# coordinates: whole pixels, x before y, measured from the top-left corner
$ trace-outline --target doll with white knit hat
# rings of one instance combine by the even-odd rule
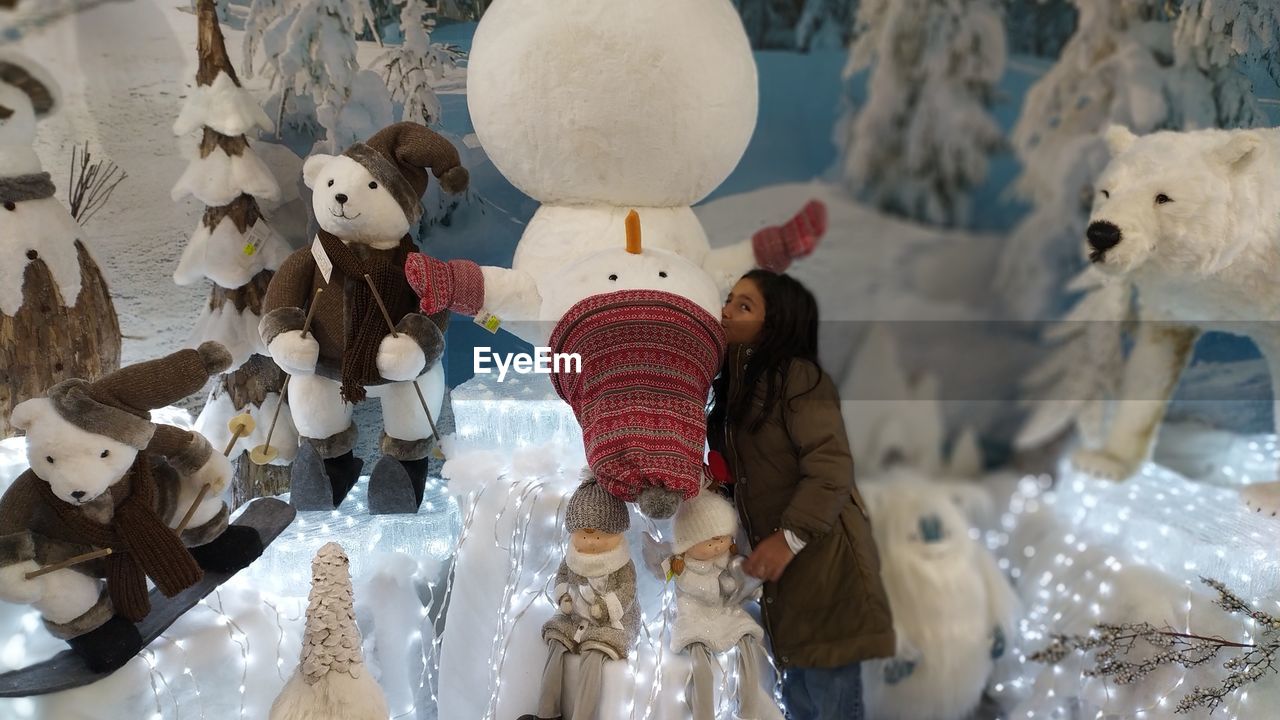
[[[761,682],[765,658],[762,646],[763,628],[742,606],[743,584],[748,578],[741,570],[743,558],[737,555],[733,539],[739,528],[737,512],[729,502],[710,489],[703,489],[699,495],[681,504],[674,518],[674,555],[667,563],[676,583],[676,612],[671,641],[672,650],[689,652],[693,664],[688,694],[694,720],[714,720],[716,707],[713,670],[717,663],[713,656],[737,647],[738,654],[738,716],[744,720],[782,720],[783,715]]]

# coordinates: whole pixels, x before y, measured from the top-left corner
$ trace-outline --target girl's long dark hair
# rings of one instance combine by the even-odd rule
[[[791,276],[754,268],[742,277],[756,283],[764,299],[765,317],[758,341],[754,346],[742,379],[737,385],[741,389],[736,397],[729,397],[731,375],[735,370],[729,357],[713,384],[712,400],[708,420],[711,427],[722,428],[728,418],[733,418],[733,425],[746,424],[751,432],[756,431],[776,407],[783,393],[783,383],[793,360],[804,360],[818,366],[818,309],[816,300],[810,291]],[[753,412],[754,388],[763,380],[765,384],[764,402]],[[792,397],[797,397],[812,390],[811,386]]]

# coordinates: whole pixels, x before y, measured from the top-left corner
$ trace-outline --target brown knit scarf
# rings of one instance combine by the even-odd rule
[[[117,613],[132,622],[140,622],[151,611],[146,580],[149,576],[165,597],[171,597],[201,580],[204,573],[174,531],[157,516],[154,507],[157,491],[147,453],[139,453],[126,478],[128,485],[126,498],[116,505],[111,523],[105,525],[89,519],[76,507],[58,498],[47,483],[37,483],[45,502],[63,522],[89,544],[99,548],[111,548],[114,552],[106,558],[108,592]]]
[[[380,342],[390,331],[364,276],[369,273],[381,298],[389,309],[403,305],[404,295],[411,292],[404,275],[405,258],[415,247],[407,234],[393,253],[379,253],[364,260],[337,237],[321,229],[317,235],[329,259],[346,278],[344,293],[347,329],[341,371],[341,397],[352,405],[366,398],[365,384],[381,381],[375,363]]]

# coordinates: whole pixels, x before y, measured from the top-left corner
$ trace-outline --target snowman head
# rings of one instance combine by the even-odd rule
[[[0,53],[0,176],[10,177],[41,172],[39,161],[31,149],[36,133],[36,122],[54,110],[58,103],[57,86],[40,67],[26,57],[10,52]]]
[[[468,69],[468,106],[480,142],[497,168],[520,190],[545,204],[599,203],[626,206],[685,206],[697,202],[718,186],[738,163],[754,129],[758,104],[756,67],[742,23],[730,0],[497,0],[486,12],[475,33]]]
[[[557,320],[573,305],[588,297],[624,290],[660,290],[688,298],[715,317],[719,317],[721,303],[719,290],[708,273],[678,254],[663,250],[642,248],[639,215],[633,211],[626,218],[627,236],[626,245],[596,252],[581,259],[556,276],[554,286],[545,290],[542,317]]]

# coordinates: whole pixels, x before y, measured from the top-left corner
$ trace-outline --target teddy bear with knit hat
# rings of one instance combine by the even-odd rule
[[[303,166],[304,181],[312,190],[313,210],[319,229],[312,244],[291,254],[271,278],[258,331],[271,356],[291,377],[288,392],[293,421],[304,441],[291,470],[291,503],[305,511],[337,508],[358,478],[364,462],[353,455],[357,437],[352,418],[354,404],[370,396],[381,400],[383,427],[381,458],[371,473],[369,496],[371,513],[415,512],[422,499],[433,436],[433,417],[438,417],[445,389],[443,368],[439,364],[448,312],[419,313],[418,298],[405,280],[404,260],[416,248],[409,232],[421,217],[421,199],[433,174],[447,193],[463,192],[470,178],[453,144],[422,124],[403,122],[388,126],[336,156],[318,154],[308,157]],[[305,319],[315,303],[310,327]]]
[[[120,667],[144,647],[137,624],[150,614],[148,580],[168,598],[201,581],[204,570],[228,572],[244,568],[261,554],[264,545],[257,529],[228,525],[228,508],[220,497],[234,473],[231,463],[200,434],[150,420],[149,410],[164,407],[202,389],[209,378],[229,368],[232,356],[218,343],[206,342],[197,349],[185,349],[165,357],[125,367],[93,382],[73,378],[54,385],[44,397],[28,399],[15,408],[9,421],[26,433],[29,469],[19,476],[0,499],[0,600],[33,605],[52,634],[66,640],[93,671],[107,672]],[[105,548],[111,554],[34,577],[30,573]],[[189,510],[191,515],[181,533],[176,532]]]
[[[640,612],[636,599],[636,572],[624,534],[631,525],[626,503],[608,493],[587,470],[582,483],[569,499],[564,526],[571,538],[566,554],[556,573],[553,599],[558,612],[543,625],[542,635],[548,646],[537,713],[523,715],[518,720],[558,720],[563,717],[562,704],[565,659],[568,654],[582,655],[581,669],[574,697],[574,716],[580,720],[595,718],[601,692],[605,661],[623,659],[628,656],[639,634]]]
[[[741,567],[744,558],[737,555],[734,539],[739,529],[738,513],[729,502],[710,488],[704,488],[696,497],[681,504],[674,517],[674,556],[666,562],[666,568],[675,576],[676,610],[670,645],[675,652],[685,651],[691,656],[692,668],[687,695],[694,720],[714,720],[716,713],[714,669],[718,664],[713,656],[737,647],[738,677],[738,716],[744,720],[782,720],[783,715],[762,684],[765,655],[762,646],[763,628],[743,607],[741,599],[750,588]]]

